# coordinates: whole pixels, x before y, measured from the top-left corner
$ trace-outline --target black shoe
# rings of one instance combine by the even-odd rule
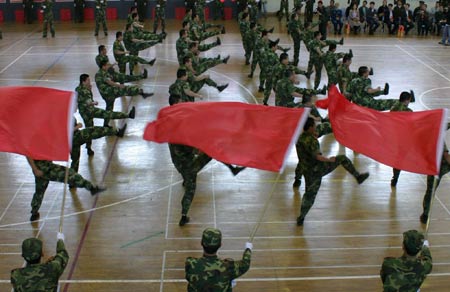
[[[95,33],[94,36],[98,36],[98,33]]]
[[[37,213],[32,213],[31,218],[30,216],[30,221],[35,221],[39,219],[40,217],[40,216],[39,212],[35,212]]]
[[[370,76],[374,75],[374,72],[372,67],[371,67],[369,73],[369,75],[372,75]]]
[[[220,54],[214,59],[220,60],[221,59],[221,55]]]
[[[237,167],[232,167],[230,168],[232,173],[233,173],[234,177],[235,176],[245,169],[247,167],[243,167],[235,166]]]
[[[294,180],[294,182],[292,186],[294,187],[292,188],[299,188],[301,184],[301,180],[296,180],[298,179]]]
[[[426,224],[428,220],[428,216],[424,214],[421,214],[420,219],[420,220],[422,224]],[[31,221],[31,218],[30,219]]]
[[[280,40],[279,37],[278,39],[274,41],[277,46]]]
[[[297,226],[303,226],[304,220],[304,218],[300,216],[297,218]]]
[[[45,35],[41,36],[44,38],[47,38],[47,36]]]
[[[343,45],[344,43],[344,38],[342,37],[339,42],[340,45]]]
[[[187,224],[190,220],[190,218],[185,215],[182,215],[182,216],[179,222],[179,226],[183,226]]]
[[[415,95],[413,90],[410,90],[411,100],[410,102],[415,102]]]
[[[96,153],[90,148],[87,148],[87,152],[88,156],[92,156]]]
[[[217,36],[216,45],[217,46],[221,45],[221,39],[218,37]]]
[[[274,27],[273,27],[269,30],[268,31],[269,33],[273,33],[274,31]]]
[[[226,27],[222,27],[221,34],[225,34],[226,33],[225,28]]]
[[[90,191],[92,196],[102,192],[106,190],[106,188],[97,186],[94,186]]]
[[[134,106],[133,106],[128,115],[128,118],[133,119],[135,118],[135,114],[136,110]]]
[[[142,92],[141,94],[144,99],[147,99],[145,98],[150,97],[154,95],[154,93],[148,93]]]
[[[229,84],[225,84],[223,85],[217,87],[217,88],[219,92],[221,92],[228,87]]]
[[[389,93],[389,84],[387,83],[385,83],[385,86],[383,91],[384,95],[388,95]]]
[[[369,173],[365,172],[367,173],[365,173],[360,174],[356,177],[358,184],[362,184],[369,176]]]
[[[55,33],[53,33],[52,36],[53,39],[55,37]]]
[[[391,187],[396,187],[397,181],[397,179],[393,179],[395,178],[391,179],[391,185],[390,183]]]
[[[108,32],[104,32],[104,35],[107,36],[108,36]]]
[[[264,106],[268,106],[268,103],[266,102],[263,103]]]
[[[156,58],[155,58],[147,63],[151,66],[153,66],[156,60]]]
[[[258,92],[264,92],[264,88],[260,86],[258,89]]]
[[[348,54],[351,59],[354,55],[353,54],[353,53],[352,49],[350,49]],[[369,75],[370,75],[370,74],[369,73]]]
[[[145,68],[144,71],[142,75],[143,80],[144,79],[147,79],[148,75],[148,72]]]
[[[319,94],[324,94],[322,95],[326,94],[327,90],[327,86],[325,84],[322,89],[322,90],[319,91]]]
[[[253,78],[253,73],[251,73],[247,76],[250,78]]]
[[[290,48],[284,48],[281,50],[285,53],[286,53],[292,48],[288,47]]]
[[[228,60],[230,59],[230,55],[229,55],[221,61],[225,64],[227,64]]]
[[[311,76],[312,73],[308,72],[306,72],[305,75],[305,77],[309,80]]]
[[[125,125],[117,131],[116,136],[122,138],[124,136],[127,126],[127,124],[123,124]]]
[[[247,59],[245,62],[245,65],[250,65],[250,63]]]

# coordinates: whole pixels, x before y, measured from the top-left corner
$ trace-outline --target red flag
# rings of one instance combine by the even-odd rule
[[[72,92],[40,87],[0,87],[0,151],[16,153],[31,157],[38,160],[50,160],[67,161],[70,150],[71,141],[73,132],[73,115],[75,107],[75,99]]]
[[[222,162],[272,171],[280,171],[290,148],[296,142],[310,109],[295,109],[280,107],[271,107],[234,102],[204,102],[202,103],[183,103],[164,108],[159,112],[157,120],[148,124],[144,133],[144,139],[160,143],[166,142],[191,146],[199,149],[208,155]]]
[[[422,174],[435,175],[439,173],[443,150],[444,134],[446,127],[447,109],[441,109],[418,112],[381,112],[351,103],[337,91],[334,85],[329,92],[329,117],[336,140],[347,147],[392,167],[399,169]]]

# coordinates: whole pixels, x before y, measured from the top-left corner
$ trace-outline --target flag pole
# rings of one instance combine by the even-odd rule
[[[258,229],[266,212],[270,202],[275,190],[275,188],[279,180],[280,176],[281,173],[279,172],[274,183],[273,184],[271,191],[268,198],[265,203],[263,210],[257,222],[255,227],[252,232],[249,239],[249,242],[253,242],[254,237]]]
[[[436,188],[437,186],[437,182],[439,178],[439,176],[434,176],[432,191],[430,200],[430,204],[429,211],[424,234],[425,238],[429,237],[428,236],[428,232],[431,219],[432,208],[435,197]]]
[[[59,231],[61,234],[63,231],[63,223],[65,203],[67,190],[67,186],[69,173],[69,160],[70,162],[69,158],[67,161],[65,174],[64,183],[63,196],[61,210],[60,214]]]

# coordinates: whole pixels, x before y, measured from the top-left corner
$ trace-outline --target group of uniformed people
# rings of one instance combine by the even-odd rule
[[[341,165],[361,184],[369,177],[369,173],[358,172],[345,154],[326,158],[321,152],[318,137],[331,133],[332,129],[328,119],[322,117],[315,107],[316,95],[326,93],[327,87],[337,84],[345,96],[354,103],[378,110],[409,111],[408,104],[414,101],[414,92],[403,92],[398,100],[372,98],[379,95],[389,93],[389,86],[372,88],[370,77],[374,70],[363,65],[356,73],[349,70],[353,53],[336,53],[336,46],[344,41],[323,40],[320,32],[311,30],[316,26],[306,19],[305,26],[300,21],[301,2],[297,2],[294,11],[289,17],[289,31],[294,42],[294,62],[289,61],[288,48],[281,48],[276,41],[270,40],[269,35],[274,29],[267,30],[253,20],[247,5],[239,14],[239,25],[245,51],[245,61],[248,66],[252,58],[252,69],[249,77],[253,77],[256,65],[261,66],[260,91],[264,92],[263,104],[267,105],[273,89],[275,93],[275,105],[287,107],[310,107],[311,111],[296,145],[299,161],[295,173],[294,188],[298,188],[304,176],[307,189],[303,197],[297,224],[301,226],[314,201],[320,187],[322,177]],[[106,136],[124,137],[126,124],[116,130],[109,126],[109,119],[133,119],[137,113],[134,107],[127,113],[112,111],[116,97],[140,95],[144,98],[153,95],[136,86],[124,84],[149,77],[147,70],[136,73],[136,63],[153,66],[155,59],[149,60],[139,57],[139,52],[163,41],[166,35],[162,12],[157,16],[162,26],[162,33],[157,35],[157,21],[152,32],[145,30],[139,16],[139,11],[142,7],[137,0],[137,5],[131,9],[125,31],[116,33],[113,51],[119,72],[110,64],[105,45],[100,45],[95,60],[99,68],[94,80],[106,105],[106,110],[96,107],[91,88],[91,80],[89,74],[80,74],[80,84],[76,89],[78,96],[78,109],[86,128],[80,131],[81,125],[75,121],[68,183],[71,189],[79,187],[88,189],[94,195],[106,189],[90,182],[77,173],[79,164],[81,145],[86,144],[87,154],[93,157],[92,140]],[[225,26],[206,23],[203,14],[205,0],[198,0],[188,8],[176,45],[179,67],[176,80],[169,88],[169,105],[181,102],[194,102],[195,98],[203,98],[198,92],[205,84],[216,88],[220,92],[226,89],[228,84],[218,85],[205,71],[220,64],[226,64],[230,56],[223,58],[219,55],[213,58],[201,58],[200,53],[222,44],[218,36],[214,42],[204,43],[206,39],[225,33]],[[235,284],[234,279],[245,273],[250,267],[252,243],[247,242],[242,261],[217,258],[217,250],[221,247],[222,235],[219,229],[207,228],[203,233],[201,244],[204,252],[201,258],[187,258],[185,268],[189,291],[230,291]],[[404,253],[401,258],[386,258],[380,273],[385,291],[416,291],[432,268],[432,261],[427,242],[422,234],[413,229],[404,233],[403,245]],[[40,265],[42,250],[42,241],[33,238],[23,241],[22,254],[27,263],[26,268],[12,270],[11,279],[15,291],[54,291],[59,278],[68,262],[68,254],[64,247],[64,234],[58,233],[57,255],[50,261]],[[182,201],[182,212],[179,225],[183,226],[189,222],[188,212],[195,194],[197,174],[212,158],[194,148],[185,145],[169,144],[172,161],[182,176],[185,192]],[[31,221],[39,219],[39,208],[49,181],[63,182],[66,168],[48,161],[28,159],[37,183],[31,206]],[[304,42],[311,56],[306,72],[298,68],[300,40]],[[421,221],[425,223],[428,219],[434,177],[428,180]],[[304,75],[308,80],[314,67],[316,77],[313,90],[294,86],[299,83],[296,75]],[[439,179],[450,170],[450,156],[445,148]],[[321,79],[320,71],[324,65],[328,75],[328,84],[319,90]],[[394,169],[390,186],[395,187],[401,170]],[[225,164],[235,176],[245,168]],[[93,118],[105,119],[102,127],[94,127]],[[125,74],[127,62],[129,66],[129,74]],[[326,53],[321,50],[326,46],[330,47]],[[279,57],[276,53],[277,49],[283,51]],[[162,8],[166,2],[158,0]],[[301,98],[301,102],[296,102],[294,97]],[[54,31],[49,23],[52,36]]]

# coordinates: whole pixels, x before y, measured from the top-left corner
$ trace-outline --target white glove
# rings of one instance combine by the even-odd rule
[[[65,237],[63,233],[59,232],[57,234],[57,240],[61,240],[64,241],[65,239]]]
[[[429,242],[430,241],[426,240],[423,242],[423,246],[429,247]]]
[[[253,248],[253,244],[250,242],[246,242],[245,247],[247,249],[248,249],[252,250]]]
[[[233,280],[231,282],[231,287],[234,288],[235,288],[237,283],[235,282],[237,281]]]

